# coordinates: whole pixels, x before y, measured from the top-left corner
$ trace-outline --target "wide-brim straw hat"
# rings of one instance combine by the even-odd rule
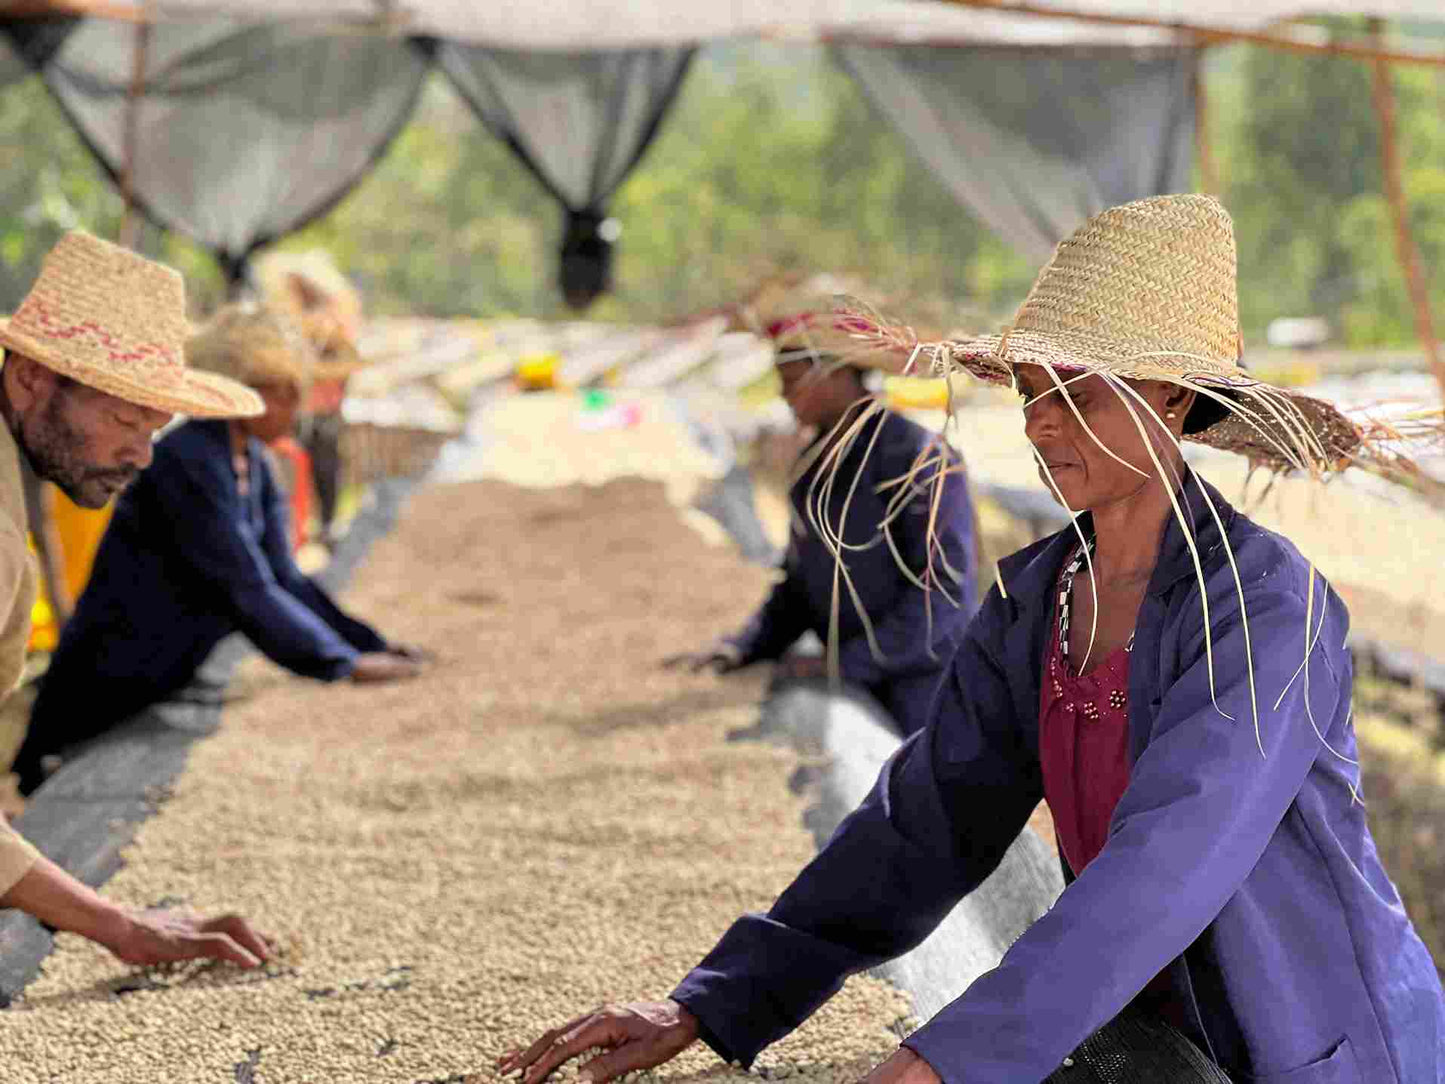
[[[286,385],[304,394],[315,375],[314,353],[301,334],[282,316],[263,306],[243,301],[228,305],[219,310],[186,341],[186,358],[193,370],[223,376],[253,389],[271,385]]]
[[[1218,200],[1197,194],[1154,197],[1107,210],[1092,218],[1058,246],[1011,323],[1001,334],[929,343],[863,309],[844,308],[834,315],[831,334],[853,342],[853,362],[896,370],[924,361],[940,373],[960,369],[990,383],[1010,383],[1017,364],[1042,365],[1064,373],[1092,373],[1123,380],[1160,380],[1195,389],[1196,402],[1185,422],[1185,438],[1249,457],[1251,461],[1277,469],[1299,468],[1319,473],[1342,469],[1362,443],[1361,431],[1329,402],[1269,385],[1244,369],[1237,303],[1236,249],[1231,218]]]
[[[816,312],[801,312],[773,318],[763,326],[762,331],[773,347],[775,364],[782,364],[793,361],[816,360],[829,356],[825,346],[816,333],[818,327],[827,323]]]
[[[223,376],[191,370],[185,363],[184,347],[188,331],[183,280],[178,272],[79,230],[68,233],[45,257],[39,277],[12,317],[0,326],[0,348],[18,353],[67,377],[125,401],[168,413],[212,418],[260,416],[265,406],[252,390]]]
[[[326,352],[318,354],[313,369],[314,379],[319,382],[326,381],[344,380],[368,367],[370,363],[360,355],[355,346],[348,341],[341,339],[332,342]]]

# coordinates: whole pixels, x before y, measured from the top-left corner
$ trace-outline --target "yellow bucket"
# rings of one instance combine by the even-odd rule
[[[944,378],[932,378],[912,376],[889,376],[884,379],[883,393],[889,407],[896,410],[945,410],[949,402],[948,381]],[[955,387],[955,402],[962,398],[959,389]]]
[[[516,382],[524,390],[550,390],[556,387],[556,372],[560,362],[558,355],[552,353],[523,356],[519,361],[515,373]]]

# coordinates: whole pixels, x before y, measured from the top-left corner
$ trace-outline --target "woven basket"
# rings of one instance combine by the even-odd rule
[[[376,425],[372,423],[346,423],[342,429],[340,448],[344,485],[367,485],[384,479],[416,477],[426,472],[435,461],[442,447],[452,438],[453,434],[420,428]]]

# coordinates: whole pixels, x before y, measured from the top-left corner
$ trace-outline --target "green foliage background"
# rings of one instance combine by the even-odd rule
[[[618,194],[611,209],[624,227],[616,261],[616,291],[589,311],[593,318],[633,321],[673,318],[737,299],[769,273],[788,269],[854,272],[891,299],[905,299],[899,316],[975,326],[1005,318],[1030,284],[1035,268],[963,211],[820,48],[734,43],[702,50],[655,145]],[[1242,309],[1247,337],[1257,340],[1274,316],[1325,314],[1351,347],[1404,346],[1414,339],[1410,308],[1396,262],[1389,212],[1382,196],[1369,70],[1357,62],[1234,48],[1214,51],[1208,65],[1212,144],[1240,243]],[[500,142],[488,136],[442,79],[434,78],[416,115],[375,171],[329,216],[282,243],[287,247],[326,246],[364,288],[371,312],[393,314],[562,316],[565,311],[554,283],[560,211]],[[35,78],[0,94],[0,311],[16,305],[46,249],[71,224],[116,236],[121,202]],[[1435,272],[1445,257],[1445,72],[1401,67],[1396,73],[1400,132],[1413,223],[1425,266]],[[185,270],[197,313],[217,305],[225,289],[209,255],[181,237],[148,227],[142,246]]]

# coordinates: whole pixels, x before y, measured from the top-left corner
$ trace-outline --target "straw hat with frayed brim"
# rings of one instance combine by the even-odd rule
[[[315,365],[309,345],[286,319],[263,307],[250,303],[234,303],[224,307],[188,339],[185,347],[187,360],[192,372],[220,375],[253,389],[271,385],[288,385],[303,393],[313,378]]]
[[[183,280],[178,272],[81,231],[71,231],[45,257],[39,277],[13,316],[0,325],[0,348],[23,355],[67,377],[128,402],[165,412],[198,417],[251,417],[264,413],[264,404],[254,392],[231,379],[187,368],[184,352],[188,331]]]
[[[1196,402],[1185,422],[1185,438],[1246,456],[1264,466],[1322,473],[1342,469],[1362,443],[1361,432],[1330,403],[1277,388],[1258,380],[1239,364],[1243,344],[1237,314],[1236,251],[1231,219],[1219,201],[1202,195],[1173,195],[1146,199],[1101,212],[1059,245],[1009,327],[1001,334],[956,341],[920,342],[908,329],[891,326],[866,309],[846,308],[835,314],[833,335],[846,337],[877,366],[897,370],[900,356],[930,362],[940,373],[959,368],[989,383],[1010,383],[1016,365],[1029,364],[1051,367],[1066,381],[1071,373],[1094,373],[1117,379],[1166,381],[1197,390]]]

